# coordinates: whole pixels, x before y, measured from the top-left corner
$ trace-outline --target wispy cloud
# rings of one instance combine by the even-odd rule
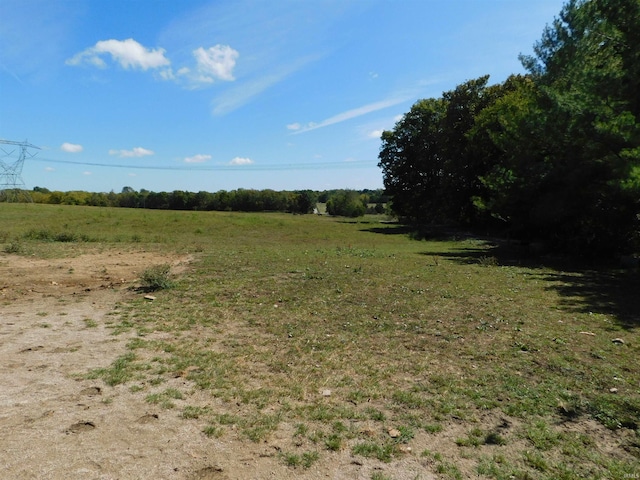
[[[381,136],[383,132],[383,130],[374,130],[372,131],[371,131],[366,135],[370,138],[376,139],[380,139]]]
[[[197,154],[190,157],[188,157],[184,158],[184,162],[187,163],[203,163],[209,160],[211,160],[212,156],[211,155],[203,154]]]
[[[113,149],[109,150],[109,155],[116,155],[121,158],[129,158],[149,156],[154,154],[153,150],[146,149],[142,147],[136,147],[130,150],[117,150]]]
[[[70,153],[78,153],[84,150],[82,145],[65,142],[61,145],[60,149],[65,152]]]
[[[214,115],[223,115],[229,113],[246,104],[252,99],[273,86],[283,81],[289,76],[317,58],[317,56],[308,56],[297,60],[281,67],[269,73],[257,77],[253,79],[239,84],[238,86],[228,90],[214,99],[212,111]]]
[[[346,121],[380,110],[397,105],[406,101],[412,97],[406,96],[399,96],[372,103],[353,109],[343,112],[328,118],[318,123],[311,122],[293,132],[293,134],[300,134]]]
[[[32,0],[28,1],[0,1],[0,7],[2,22],[0,29],[0,73],[5,72],[19,83],[27,84],[34,80],[38,81],[49,80],[62,64],[68,53],[72,40],[77,34],[77,23],[85,13],[86,6],[77,3],[73,5],[69,2],[53,2],[46,0]],[[25,34],[25,27],[29,33]]]
[[[205,45],[213,38],[231,46],[239,52],[233,74],[237,83],[226,88],[211,100],[211,113],[216,116],[228,114],[251,102],[309,64],[330,55],[332,49],[338,48],[335,39],[331,35],[332,27],[355,10],[359,10],[358,2],[331,2],[331,8],[324,2],[291,1],[279,2],[256,2],[252,0],[236,0],[232,1],[208,1],[176,18],[158,36],[161,43],[171,52],[175,52],[175,61],[188,64],[187,56],[201,45]],[[199,84],[193,84],[193,88],[199,88]]]

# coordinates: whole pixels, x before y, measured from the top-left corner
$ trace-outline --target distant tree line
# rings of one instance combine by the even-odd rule
[[[327,204],[327,214],[355,217],[370,213],[384,213],[384,205],[388,200],[382,189],[372,190],[339,190],[315,191],[310,190],[286,191],[243,189],[228,191],[223,190],[213,193],[204,191],[192,192],[177,190],[170,192],[154,192],[143,189],[137,191],[130,187],[124,187],[120,193],[100,193],[81,191],[52,191],[42,187],[35,187],[32,192],[27,192],[35,203],[156,209],[183,210],[264,212],[268,211],[287,212],[298,214],[312,213],[318,202]]]
[[[593,255],[638,249],[640,238],[640,0],[569,0],[551,24],[546,27],[531,56],[519,57],[528,74],[512,76],[501,84],[489,85],[487,76],[465,82],[440,97],[419,100],[391,130],[383,133],[379,158],[386,192],[392,197],[391,208],[399,216],[416,225],[447,223],[470,226],[497,227],[521,240],[541,242],[554,250]]]

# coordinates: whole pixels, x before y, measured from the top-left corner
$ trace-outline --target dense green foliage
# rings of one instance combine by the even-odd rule
[[[157,209],[168,210],[235,211],[254,212],[274,211],[301,214],[313,213],[318,201],[330,205],[326,211],[332,215],[355,217],[370,213],[382,213],[384,209],[383,204],[388,200],[382,189],[354,191],[348,190],[330,190],[319,192],[310,190],[288,191],[241,189],[211,193],[205,191],[193,192],[177,190],[170,192],[153,192],[144,189],[137,191],[130,187],[124,187],[120,193],[101,193],[81,191],[52,191],[42,187],[36,187],[31,191],[20,191],[12,197],[24,200],[31,200],[35,203],[70,205]],[[369,208],[368,203],[375,203],[374,207]]]
[[[366,196],[358,194],[358,192],[351,190],[345,190],[331,196],[328,200],[326,205],[327,211],[330,215],[335,215],[353,217],[351,218],[362,216],[366,213],[367,203]]]
[[[640,192],[640,3],[636,0],[571,0],[563,8],[558,18],[544,30],[542,38],[534,47],[534,56],[520,56],[529,73],[525,76],[512,76],[502,84],[488,86],[488,76],[467,82],[437,98],[418,101],[392,131],[383,132],[380,159],[386,190],[392,196],[394,212],[418,224],[449,222],[468,225],[500,225],[516,237],[528,241],[541,241],[558,250],[592,254],[637,248],[639,235]]]

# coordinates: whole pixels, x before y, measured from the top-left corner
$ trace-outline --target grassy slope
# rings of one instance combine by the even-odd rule
[[[638,273],[547,267],[501,253],[481,240],[412,241],[397,226],[381,224],[374,218],[358,222],[308,215],[172,212],[33,205],[0,205],[0,240],[8,250],[34,255],[68,255],[94,248],[149,248],[196,253],[193,268],[153,303],[134,302],[125,309],[113,333],[135,328],[140,337],[130,345],[131,353],[99,374],[109,383],[127,382],[149,401],[170,408],[176,399],[185,399],[182,415],[202,421],[208,435],[226,435],[231,424],[248,440],[260,441],[285,424],[295,429],[296,446],[283,460],[294,466],[312,462],[320,455],[347,448],[358,454],[390,461],[402,454],[400,446],[423,434],[436,437],[452,425],[463,426],[456,453],[432,451],[414,452],[429,458],[435,470],[450,478],[479,474],[489,478],[621,478],[639,472],[640,368],[638,364],[640,315]],[[188,393],[161,387],[149,390],[180,373],[223,404],[234,405],[226,411],[188,403]],[[611,430],[610,449],[602,448],[602,438],[574,426],[593,419]],[[481,420],[488,414],[517,426],[506,430]],[[90,242],[44,242],[66,232],[66,238]],[[158,331],[173,333],[170,340],[152,340]],[[385,432],[392,426],[401,434],[393,439]],[[465,468],[455,466],[463,457]]]

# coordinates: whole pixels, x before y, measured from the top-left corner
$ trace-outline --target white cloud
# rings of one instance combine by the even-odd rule
[[[84,171],[83,174],[83,175],[88,176],[92,175],[92,172],[88,171]]]
[[[154,69],[170,66],[170,62],[165,56],[165,50],[161,48],[153,49],[148,49],[133,39],[131,38],[122,41],[113,39],[99,41],[92,47],[90,47],[68,59],[65,63],[68,65],[76,66],[84,63],[101,68],[105,68],[106,64],[102,57],[106,54],[110,55],[113,60],[117,62],[125,69],[139,69],[143,70]]]
[[[116,155],[122,158],[141,157],[152,155],[155,153],[151,150],[140,147],[136,147],[131,150],[114,150],[116,149],[109,150],[109,155]]]
[[[237,58],[239,57],[239,52],[227,45],[222,45],[218,44],[205,50],[202,46],[192,52],[197,62],[197,72],[196,81],[204,83],[213,83],[216,79],[220,80],[231,81],[235,80],[233,73]]]
[[[83,150],[83,146],[78,144],[74,144],[65,142],[61,145],[60,149],[65,152],[72,153],[78,153],[82,151]]]
[[[374,130],[368,133],[368,137],[371,138],[376,139],[380,139],[381,136],[383,132],[384,131],[380,129],[378,130]]]
[[[229,163],[229,165],[237,166],[248,165],[254,164],[255,162],[249,158],[238,157],[234,157]]]
[[[56,170],[52,167],[45,167],[45,169],[44,170],[48,172],[52,172]]]
[[[203,154],[196,154],[196,155],[189,157],[184,158],[184,162],[187,163],[202,163],[207,161],[211,159],[212,157],[211,155]]]
[[[296,123],[298,122],[291,124],[289,124],[285,127],[290,130],[296,131],[300,129],[301,127],[300,123]]]
[[[128,176],[131,177],[135,177],[138,175],[135,173],[128,173]]]

